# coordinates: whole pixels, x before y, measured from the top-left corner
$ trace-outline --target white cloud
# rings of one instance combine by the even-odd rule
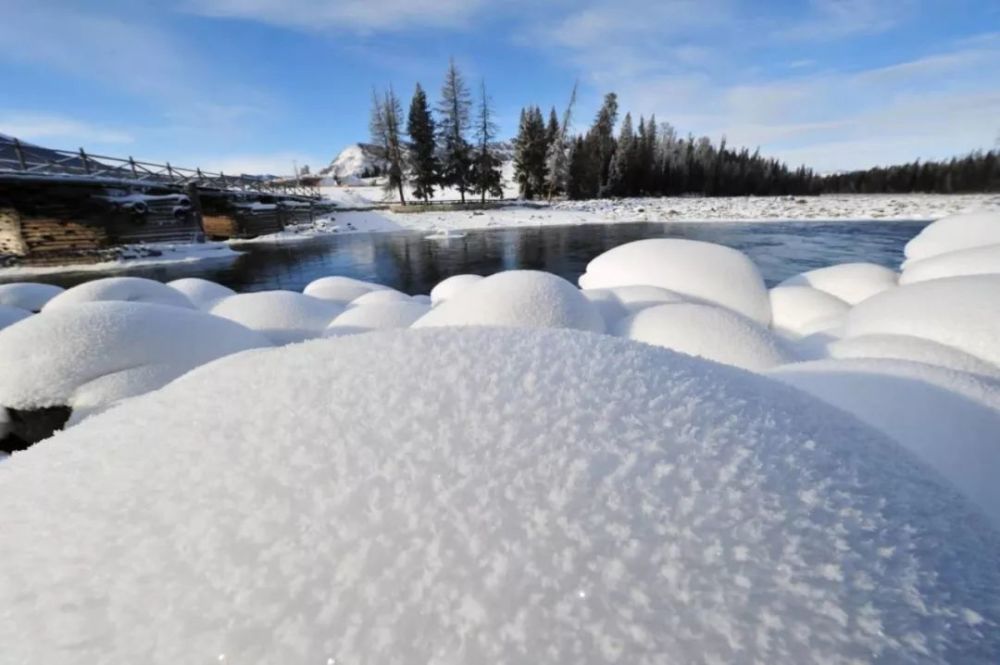
[[[914,4],[913,0],[813,0],[810,4],[812,8],[811,16],[804,20],[782,27],[775,32],[776,36],[798,41],[815,40],[834,40],[856,35],[875,34],[884,32],[896,26],[912,14]]]
[[[484,0],[188,0],[181,5],[184,11],[206,16],[248,19],[276,25],[305,29],[340,29],[364,32],[384,30],[396,30],[417,27],[437,27],[452,28],[464,26],[472,16],[489,4]]]
[[[261,174],[288,175],[293,173],[293,165],[301,166],[308,165],[313,171],[317,171],[328,164],[330,160],[301,152],[289,151],[281,151],[272,153],[247,154],[211,155],[193,159],[186,158],[185,162],[198,164],[205,170],[213,171],[236,175],[241,174]]]
[[[122,144],[131,143],[134,139],[130,133],[117,129],[100,126],[64,116],[41,113],[32,113],[31,112],[0,112],[0,132],[26,141],[51,143],[55,146],[67,149],[94,144]]]

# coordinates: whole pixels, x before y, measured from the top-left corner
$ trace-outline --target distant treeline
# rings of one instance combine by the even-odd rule
[[[996,151],[980,152],[942,162],[922,162],[823,176],[804,166],[792,169],[777,159],[761,156],[757,150],[729,148],[724,137],[717,145],[706,137],[680,137],[671,125],[640,116],[636,124],[629,112],[620,121],[617,94],[608,93],[590,128],[580,135],[569,134],[576,95],[575,87],[561,118],[553,107],[546,120],[539,106],[523,107],[514,148],[514,175],[523,199],[562,197],[575,198],[699,195],[706,196],[761,196],[836,193],[955,193],[1000,191],[1000,155]],[[402,108],[392,89],[373,97],[371,137],[387,167],[388,186],[404,198],[403,182],[413,185],[417,197],[429,201],[437,187],[455,187],[464,201],[467,191],[483,198],[502,196],[493,109],[484,85],[480,86],[475,113],[469,91],[456,65],[450,62],[435,115],[418,83],[404,124]]]

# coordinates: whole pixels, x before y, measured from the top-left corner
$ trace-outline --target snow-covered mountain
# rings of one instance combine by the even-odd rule
[[[335,178],[343,184],[357,184],[360,180],[377,176],[385,171],[385,162],[376,155],[375,147],[370,144],[356,143],[345,147],[329,165],[319,171],[319,175]]]

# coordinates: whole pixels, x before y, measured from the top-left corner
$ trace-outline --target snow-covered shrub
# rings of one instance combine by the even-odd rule
[[[957,348],[999,366],[1000,364],[1000,275],[979,275],[939,279],[902,286],[867,300],[854,307],[847,316],[846,337],[879,334],[907,335],[924,338]]]
[[[67,405],[75,410],[96,410],[125,398],[153,390],[197,366],[223,356],[248,349],[270,345],[266,338],[231,322],[189,309],[143,303],[99,302],[46,310],[0,332],[0,405],[24,410]]]
[[[430,306],[422,303],[407,301],[388,302],[360,305],[350,307],[331,322],[324,332],[324,336],[328,337],[366,332],[383,329],[406,328],[430,311]]]
[[[463,288],[455,295],[436,305],[430,312],[414,323],[414,327],[451,326],[466,326],[470,325],[556,328],[564,328],[603,332],[605,328],[600,312],[573,285],[561,278],[546,272],[519,270],[497,273]]]
[[[458,663],[484,665],[505,661],[559,663],[759,662],[773,664],[872,662],[992,662],[1000,652],[1000,537],[966,500],[900,447],[838,410],[765,378],[609,336],[542,330],[435,330],[379,332],[236,356],[202,368],[163,389],[93,418],[1,463],[0,638],[5,659],[17,663]]]
[[[194,305],[187,297],[178,291],[158,281],[143,278],[129,277],[110,277],[85,282],[66,290],[49,300],[43,307],[44,312],[84,303],[112,301],[117,302],[133,302],[164,305],[182,308],[194,309]]]
[[[344,307],[333,301],[325,300],[290,291],[265,291],[238,294],[216,302],[209,310],[213,315],[234,321],[252,330],[260,332],[277,345],[289,344],[320,336],[329,323],[344,311]]]
[[[677,303],[660,305],[644,309],[620,321],[613,330],[615,335],[754,371],[760,371],[790,361],[792,356],[772,332],[753,321],[730,310],[712,305],[693,303]]]
[[[792,286],[806,286],[823,291],[853,305],[884,291],[894,288],[897,284],[898,274],[892,270],[883,266],[871,263],[847,263],[820,268],[796,275],[785,280],[777,286],[781,287]]]
[[[197,278],[184,278],[168,282],[167,285],[183,294],[199,309],[210,309],[213,304],[219,300],[237,294],[233,290],[220,284],[208,280]]]
[[[430,296],[432,304],[436,305],[454,296],[465,288],[482,280],[482,276],[474,274],[459,274],[447,278],[438,283],[431,291]]]
[[[817,331],[816,327],[820,325],[820,330],[833,326],[845,316],[850,307],[846,302],[824,291],[807,286],[778,286],[769,291],[772,315],[772,327],[777,331],[794,338],[811,334]]]
[[[814,395],[876,427],[922,458],[972,500],[1000,527],[1000,405],[1000,383],[994,380],[913,361],[881,359],[844,359],[819,361],[788,365],[773,370],[769,375]]]
[[[663,238],[636,241],[616,247],[591,260],[579,282],[583,289],[607,288],[637,285],[657,286],[687,297],[727,307],[764,325],[770,324],[770,307],[767,291],[758,269],[748,257],[739,251],[719,245],[683,239]]]
[[[10,283],[0,285],[0,305],[19,308],[33,312],[38,312],[50,300],[64,291],[62,287],[39,283],[32,283]]]
[[[906,258],[904,268],[909,267],[910,263],[925,260],[931,257],[962,250],[989,245],[1000,244],[1000,210],[984,210],[954,215],[941,219],[927,226],[915,237],[906,244],[904,251]]]

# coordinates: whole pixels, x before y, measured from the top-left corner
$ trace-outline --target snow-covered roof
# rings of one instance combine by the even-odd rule
[[[321,341],[224,359],[0,462],[0,608],[0,643],[9,661],[59,665],[84,662],[229,663],[458,663],[482,665],[505,661],[560,663],[760,662],[779,665],[812,662],[989,662],[1000,652],[1000,538],[965,500],[907,452],[843,412],[765,378],[616,338],[562,331],[467,328],[385,332]]]

